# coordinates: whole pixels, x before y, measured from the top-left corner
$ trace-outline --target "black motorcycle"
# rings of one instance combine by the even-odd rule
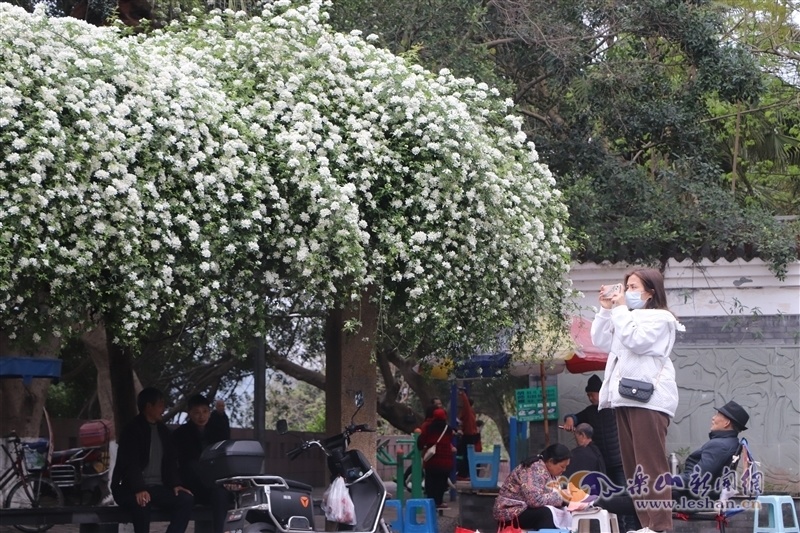
[[[314,531],[314,516],[311,486],[277,476],[258,475],[254,476],[236,476],[216,480],[236,493],[236,508],[228,512],[225,529],[226,533],[306,533]],[[373,431],[364,424],[357,425],[352,422],[364,403],[363,394],[359,391],[355,396],[357,409],[348,425],[342,433],[320,440],[307,440],[287,454],[291,461],[311,448],[319,447],[327,456],[327,464],[334,482],[341,476],[352,500],[356,524],[338,524],[338,530],[362,533],[391,533],[382,516],[387,495],[383,481],[358,449],[347,450],[353,433]],[[279,420],[277,430],[283,434],[288,432],[286,420]]]
[[[50,468],[50,479],[65,493],[65,500],[72,505],[97,505],[110,495],[108,487],[109,463],[108,446],[99,446],[83,447],[56,451],[52,452],[52,462]]]

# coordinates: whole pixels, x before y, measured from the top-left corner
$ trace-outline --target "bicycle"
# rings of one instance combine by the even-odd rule
[[[40,468],[27,468],[25,453],[25,446],[16,434],[12,434],[6,438],[12,446],[11,451],[5,443],[0,445],[3,451],[10,461],[10,465],[0,476],[0,492],[13,483],[4,502],[4,508],[15,509],[33,509],[63,506],[64,500],[63,492],[47,477],[47,462]],[[46,524],[38,525],[21,525],[11,524],[17,529],[26,533],[36,533],[45,531],[52,526]]]

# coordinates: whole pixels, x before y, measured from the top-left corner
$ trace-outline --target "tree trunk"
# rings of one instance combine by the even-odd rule
[[[742,107],[742,103],[738,101],[737,106],[734,141],[732,160],[731,181],[731,193],[736,194],[736,185],[738,169],[738,163],[740,146],[741,128]]]
[[[94,328],[84,333],[81,338],[92,361],[96,369],[97,377],[97,398],[100,408],[101,418],[112,421],[112,428],[115,424],[114,419],[113,397],[109,361],[109,348],[105,328],[103,324],[97,324]]]
[[[372,291],[368,289],[363,294],[360,302],[348,306],[344,309],[330,311],[326,324],[326,430],[329,434],[341,431],[350,421],[355,409],[353,399],[356,392],[361,391],[364,397],[364,405],[359,414],[357,422],[375,429],[377,422],[376,406],[377,402],[376,379],[376,370],[372,355],[374,351],[378,319],[378,308],[370,299]],[[376,441],[374,435],[369,433],[360,433],[352,437],[352,447],[360,449],[371,463],[375,465],[376,455]],[[349,321],[358,321],[358,327],[345,333],[344,328]]]
[[[113,416],[115,424],[115,434],[119,436],[123,427],[137,414],[138,410],[136,406],[136,389],[132,362],[133,356],[130,348],[120,346],[113,343],[113,335],[109,335],[107,330],[106,334],[108,351],[108,366],[112,393],[113,411]]]

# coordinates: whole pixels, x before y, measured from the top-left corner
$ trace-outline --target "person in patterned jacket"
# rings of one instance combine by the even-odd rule
[[[556,443],[549,446],[539,455],[523,460],[509,475],[501,487],[493,508],[494,519],[503,527],[511,524],[518,525],[523,530],[556,529],[552,507],[559,509],[567,504],[560,489],[559,479],[569,464],[572,452],[564,445]]]

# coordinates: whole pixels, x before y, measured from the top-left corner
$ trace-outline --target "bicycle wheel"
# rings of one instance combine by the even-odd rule
[[[48,479],[35,475],[30,475],[19,481],[11,488],[5,502],[5,508],[30,509],[57,507],[63,506],[64,500],[63,494],[59,488]],[[44,532],[52,526],[45,524],[39,525],[13,525],[16,529],[28,533]]]

